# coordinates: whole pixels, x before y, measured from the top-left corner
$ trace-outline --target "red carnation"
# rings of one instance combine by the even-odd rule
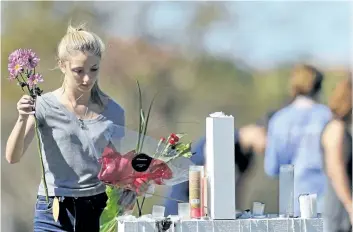
[[[169,141],[169,142],[171,145],[175,145],[176,142],[175,139],[171,138]]]
[[[170,136],[172,140],[173,139],[176,143],[177,142],[179,141],[179,137],[175,134],[173,132]]]

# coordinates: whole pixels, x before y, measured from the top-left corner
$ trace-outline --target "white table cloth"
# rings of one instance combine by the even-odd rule
[[[272,219],[248,219],[226,220],[198,220],[176,221],[170,226],[169,232],[323,232],[323,222],[322,218],[305,219],[299,218],[274,218]],[[153,221],[118,221],[118,232],[154,232],[158,231]]]

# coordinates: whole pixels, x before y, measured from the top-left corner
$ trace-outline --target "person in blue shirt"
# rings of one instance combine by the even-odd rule
[[[234,143],[235,143],[235,154],[236,178],[235,177],[237,184],[242,175],[247,171],[251,164],[254,154],[263,154],[265,149],[266,139],[266,126],[269,119],[273,113],[272,112],[255,124],[247,125],[238,129],[235,129]],[[165,200],[165,216],[174,215],[178,215],[178,204],[177,200],[184,202],[189,202],[189,182],[187,181],[172,187],[167,195],[169,199]],[[205,149],[206,139],[207,138],[203,137],[191,147],[194,154],[191,158],[192,162],[196,165],[205,165]]]
[[[294,216],[300,216],[299,197],[302,194],[318,194],[318,213],[322,213],[323,203],[323,194],[327,180],[323,169],[322,154],[320,142],[321,134],[325,126],[332,117],[330,109],[326,106],[318,103],[320,93],[323,80],[323,74],[314,67],[309,65],[298,65],[294,70],[290,80],[291,94],[293,99],[291,103],[276,112],[269,122],[267,137],[267,143],[265,153],[264,168],[267,175],[274,177],[279,175],[281,165],[290,164],[294,165]]]

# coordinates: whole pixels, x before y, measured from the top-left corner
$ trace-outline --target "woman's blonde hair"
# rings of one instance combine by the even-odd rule
[[[301,65],[296,66],[293,71],[292,76],[290,81],[291,95],[294,98],[300,95],[312,97],[313,96],[321,90],[321,87],[323,79],[323,75],[319,70],[314,67],[310,65],[305,64],[301,64]]]
[[[105,50],[105,46],[101,38],[94,33],[89,31],[85,29],[85,24],[82,24],[77,27],[74,27],[70,24],[67,29],[67,32],[61,40],[58,46],[57,57],[59,62],[69,61],[70,56],[75,52],[79,51],[84,53],[87,52],[93,55],[97,56],[101,58],[103,53]],[[97,81],[96,81],[91,91],[91,100],[95,103],[102,107],[104,105],[101,98],[102,96],[106,96],[100,89]]]
[[[346,78],[338,83],[330,97],[328,105],[335,116],[336,117],[343,120],[347,119],[351,116],[352,112],[352,82],[351,78]]]

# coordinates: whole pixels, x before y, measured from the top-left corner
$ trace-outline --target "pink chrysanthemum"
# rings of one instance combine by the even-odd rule
[[[8,70],[10,74],[10,79],[14,79],[19,73],[23,72],[25,65],[24,61],[22,57],[22,49],[19,49],[11,53],[9,57]]]
[[[12,62],[14,63],[9,63],[8,66],[8,70],[10,74],[10,77],[9,77],[11,80],[16,78],[19,74],[20,73],[22,73],[24,69],[23,68],[23,64],[22,64],[19,62]]]
[[[32,88],[33,86],[38,84],[39,82],[43,82],[43,79],[41,74],[35,73],[37,74],[33,74],[28,78],[27,83],[29,86],[30,87]]]
[[[8,59],[9,60],[8,69],[8,70],[10,74],[10,79],[13,79],[18,75],[23,72],[25,68],[30,69],[31,69],[35,68],[38,64],[40,60],[38,56],[30,49],[18,49],[11,53]]]
[[[38,56],[37,56],[35,52],[34,52],[30,49],[24,49],[23,53],[24,57],[24,58],[26,61],[26,67],[30,69],[31,69],[35,68],[38,64],[40,60]]]

